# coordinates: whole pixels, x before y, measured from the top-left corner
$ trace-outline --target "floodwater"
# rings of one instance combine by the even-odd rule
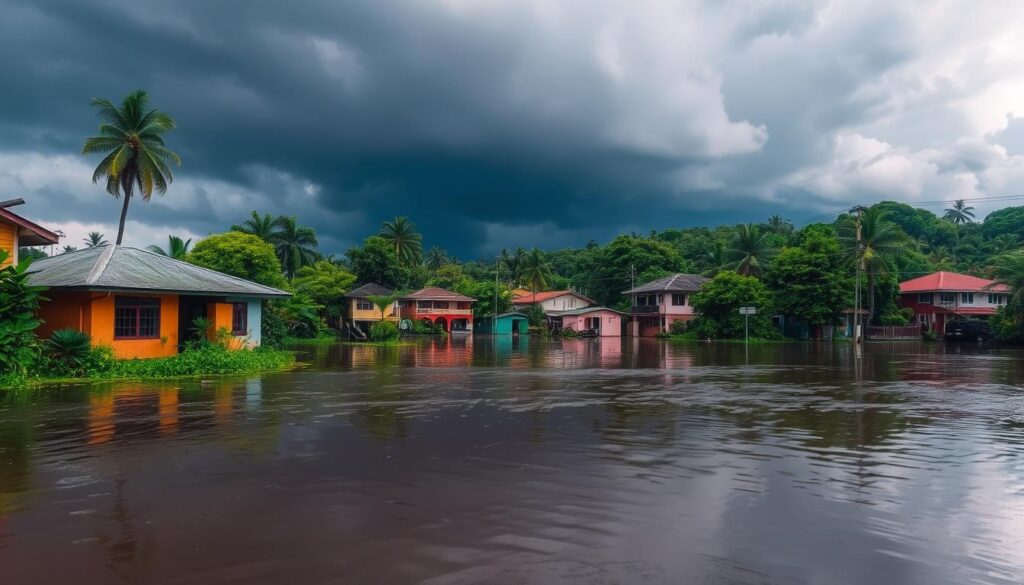
[[[654,340],[517,341],[480,336],[427,341],[399,348],[340,345],[303,348],[301,357],[311,364],[299,371],[236,379],[98,384],[0,396],[0,583],[349,583],[514,584],[536,583],[885,584],[1020,584],[1024,575],[1024,352],[987,346],[904,343],[869,344],[858,360],[849,344],[728,345],[676,344]]]

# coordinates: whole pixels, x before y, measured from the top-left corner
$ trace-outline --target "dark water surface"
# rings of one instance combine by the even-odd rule
[[[658,341],[521,343],[478,336],[394,348],[322,346],[303,349],[308,369],[245,379],[101,384],[0,396],[0,583],[480,583],[943,584],[1024,583],[1024,352],[986,347],[907,343],[868,345],[859,361],[848,344],[758,346],[675,345]]]

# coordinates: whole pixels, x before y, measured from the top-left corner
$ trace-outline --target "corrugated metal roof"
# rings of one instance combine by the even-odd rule
[[[623,315],[627,315],[624,312],[609,308],[607,307],[596,306],[592,307],[588,307],[577,309],[562,311],[551,311],[547,312],[547,316],[557,317],[569,315],[570,316],[576,316],[601,311],[607,311]]]
[[[667,291],[690,292],[698,292],[709,279],[703,276],[692,274],[679,273],[673,275],[658,279],[624,292],[623,294],[650,293]]]
[[[122,246],[100,246],[37,260],[31,266],[30,284],[55,288],[74,288],[94,290],[123,290],[175,292],[185,294],[209,294],[266,297],[287,297],[290,293],[139,249]]]
[[[596,302],[574,291],[568,290],[558,290],[556,291],[539,291],[535,293],[531,292],[527,292],[524,294],[517,294],[512,297],[512,304],[525,304],[540,303],[547,300],[560,297],[566,295],[572,295],[584,301],[592,304],[596,304]]]
[[[392,290],[376,283],[366,283],[349,292],[344,295],[345,298],[365,298],[369,296],[386,296],[392,294]]]

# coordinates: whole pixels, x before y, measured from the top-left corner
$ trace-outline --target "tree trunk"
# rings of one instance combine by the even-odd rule
[[[869,293],[868,291],[869,299],[869,324],[875,321],[875,277],[871,272],[868,275]]]
[[[129,192],[124,194],[123,198],[124,200],[120,216],[118,232],[116,240],[116,245],[121,245],[124,231],[131,193]]]

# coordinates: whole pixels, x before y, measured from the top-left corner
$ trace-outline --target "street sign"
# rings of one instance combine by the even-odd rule
[[[756,314],[756,307],[752,306],[746,306],[739,309],[739,314],[744,315],[752,315]]]

